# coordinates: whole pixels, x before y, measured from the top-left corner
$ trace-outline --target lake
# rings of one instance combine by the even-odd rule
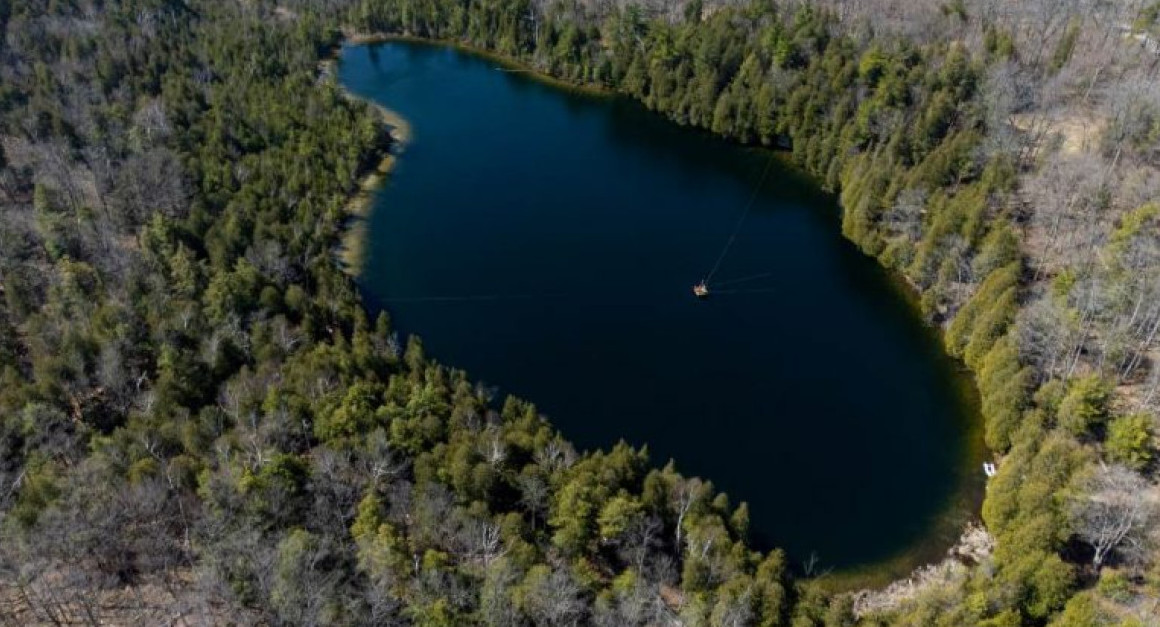
[[[344,48],[338,78],[350,91],[402,115],[413,134],[368,218],[360,286],[371,309],[386,308],[400,331],[421,335],[429,355],[503,391],[529,399],[580,449],[607,448],[621,440],[648,447],[655,464],[674,459],[680,472],[709,479],[735,502],[748,501],[756,545],[784,547],[796,563],[815,555],[821,567],[854,571],[869,564],[898,574],[945,551],[980,503],[982,448],[972,384],[922,321],[903,285],[840,235],[837,201],[774,152],[735,145],[673,124],[627,99],[561,89],[482,57],[437,45],[393,42]],[[738,234],[709,284],[714,293],[700,301],[691,287],[710,272],[734,232]]]

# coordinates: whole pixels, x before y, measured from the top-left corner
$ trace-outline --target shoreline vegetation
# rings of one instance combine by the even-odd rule
[[[515,59],[459,40],[424,37],[405,34],[397,34],[382,32],[363,32],[343,29],[343,42],[348,45],[369,45],[396,42],[401,42],[431,46],[442,46],[480,57],[496,64],[498,70],[519,73],[537,81],[557,88],[599,97],[613,97],[619,95],[617,91],[596,83],[588,82],[579,83],[556,77],[541,69],[533,67]]]
[[[409,123],[394,111],[371,102],[363,100],[376,111],[388,130],[391,139],[389,148],[379,163],[359,181],[357,191],[353,193],[344,207],[345,217],[342,235],[336,252],[342,268],[352,277],[357,277],[361,272],[365,259],[368,224],[377,191],[386,183],[400,156],[405,150],[412,137]]]
[[[375,194],[387,181],[400,155],[404,152],[412,137],[412,130],[409,122],[398,113],[382,105],[354,94],[341,85],[337,75],[337,68],[344,44],[357,45],[387,40],[359,34],[345,34],[342,42],[335,46],[331,54],[319,63],[318,80],[333,80],[344,96],[367,105],[376,113],[387,131],[390,140],[382,158],[375,166],[359,179],[356,191],[352,193],[344,206],[344,218],[340,237],[335,252],[338,262],[345,273],[354,278],[358,277],[365,262],[367,223],[374,204]]]
[[[990,551],[990,544],[979,539],[987,534],[979,520],[983,483],[976,478],[986,453],[982,443],[982,419],[979,413],[974,374],[960,360],[952,358],[963,370],[970,390],[963,391],[971,420],[966,429],[965,467],[959,469],[961,484],[949,498],[944,510],[933,518],[928,531],[914,543],[877,562],[831,571],[815,579],[833,593],[849,593],[862,600],[860,607],[879,608],[887,604],[883,598],[896,605],[903,596],[921,589],[920,584],[898,585],[902,582],[930,582],[932,573],[957,572],[952,564],[969,565],[968,561],[982,559],[981,550]],[[406,120],[381,104],[357,96],[343,88],[345,94],[375,108],[391,130],[394,148],[378,167],[365,177],[348,205],[349,221],[342,238],[340,257],[344,266],[355,276],[361,267],[368,234],[365,221],[374,198],[411,136]],[[582,85],[556,78],[522,62],[460,42],[386,33],[364,33],[344,31],[343,47],[385,44],[395,42],[443,47],[485,59],[511,71],[555,88],[604,97],[623,97],[618,92],[598,85]],[[883,267],[915,314],[921,312],[919,287],[896,269]],[[922,324],[945,353],[945,328],[922,320]],[[784,156],[785,150],[763,145],[755,148]],[[818,184],[817,178],[790,162],[791,167]]]

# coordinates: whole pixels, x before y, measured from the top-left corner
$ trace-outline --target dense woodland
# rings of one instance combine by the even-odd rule
[[[0,4],[0,587],[0,623],[192,623],[491,625],[1145,625],[1160,622],[1154,442],[1160,368],[1154,366],[1160,328],[1160,4],[1085,0],[906,2],[529,2],[525,0],[295,0],[283,3],[156,0],[16,0]],[[386,128],[370,108],[347,98],[318,68],[345,30],[448,39],[497,53],[559,78],[624,92],[675,121],[747,142],[781,147],[842,199],[844,234],[914,284],[928,319],[946,329],[946,344],[978,375],[987,443],[1000,461],[981,514],[997,545],[992,555],[871,612],[794,571],[780,552],[759,553],[748,546],[746,507],[628,447],[579,454],[523,400],[494,398],[467,375],[427,360],[419,339],[397,337],[386,314],[371,320],[334,254],[349,197],[388,148]]]

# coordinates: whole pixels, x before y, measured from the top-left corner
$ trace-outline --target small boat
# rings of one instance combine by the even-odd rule
[[[709,289],[705,281],[701,281],[693,287],[693,293],[699,298],[706,298],[709,294]]]

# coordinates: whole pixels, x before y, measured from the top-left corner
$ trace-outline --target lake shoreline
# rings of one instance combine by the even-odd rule
[[[367,222],[370,217],[375,194],[387,180],[412,137],[412,131],[409,122],[400,114],[375,102],[360,97],[340,85],[335,79],[345,97],[364,103],[375,111],[386,128],[390,141],[381,160],[360,179],[356,191],[350,195],[343,208],[343,223],[335,254],[344,272],[355,278],[360,274],[365,258],[368,233]],[[341,46],[319,64],[320,77],[325,78],[333,75],[341,53]]]
[[[423,45],[444,46],[480,57],[497,64],[500,70],[523,74],[539,82],[555,87],[593,96],[607,97],[616,96],[619,92],[595,83],[578,83],[555,77],[540,69],[532,67],[506,56],[456,40],[431,38],[405,34],[350,32],[344,32],[343,41],[344,45],[369,45],[394,42],[400,42]]]
[[[935,522],[931,525],[933,541],[923,541],[879,562],[840,570],[823,577],[835,590],[857,594],[883,589],[895,582],[907,580],[907,572],[916,575],[925,569],[954,560],[960,544],[952,539],[948,550],[947,532],[953,524],[963,537],[978,521],[977,495],[981,493],[981,486],[966,473],[959,489],[949,498],[946,512],[940,518],[954,523]],[[347,33],[343,45],[369,45],[394,42],[415,43],[431,46],[447,47],[486,59],[504,67],[516,69],[530,78],[554,87],[592,95],[611,96],[620,93],[597,85],[579,85],[550,76],[539,70],[521,64],[517,61],[460,42],[424,38],[408,35]],[[351,215],[369,212],[368,204],[381,181],[378,172],[372,172],[353,199]],[[344,247],[357,260],[366,239],[365,224],[355,224],[349,230],[344,240],[352,244]],[[917,306],[918,293],[913,284],[891,272],[908,301]],[[945,344],[941,338],[941,325],[924,322],[923,326],[939,336],[941,349],[945,352]],[[968,436],[973,439],[982,425],[975,410]],[[972,447],[968,454],[970,467],[962,470],[967,473],[977,470],[974,457],[980,453]],[[386,158],[388,172],[395,162],[393,153]],[[966,501],[973,501],[976,507],[964,507]],[[940,548],[934,550],[931,544],[937,544]],[[373,106],[377,105],[361,98]]]

